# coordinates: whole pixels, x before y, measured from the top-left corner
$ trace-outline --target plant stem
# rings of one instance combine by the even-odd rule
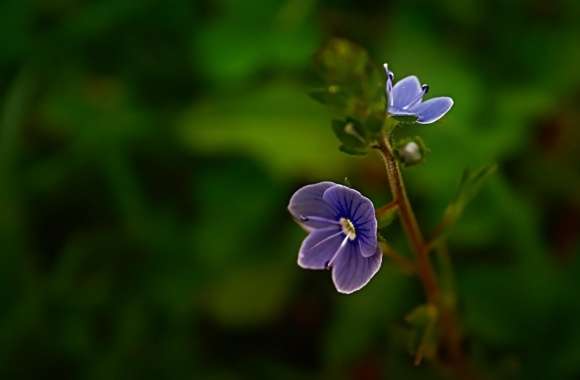
[[[388,137],[383,134],[378,142],[378,149],[385,163],[389,184],[394,200],[398,207],[400,219],[407,237],[415,255],[417,273],[424,289],[428,303],[438,308],[440,318],[439,322],[442,335],[442,343],[447,357],[447,362],[458,379],[476,379],[465,359],[461,346],[462,339],[454,307],[447,302],[442,296],[435,272],[431,264],[428,253],[430,246],[426,244],[407,195],[400,168],[392,150]]]
[[[385,164],[387,170],[389,185],[394,198],[393,202],[397,204],[402,224],[411,245],[416,255],[417,270],[426,294],[428,302],[434,305],[438,303],[439,287],[435,275],[426,252],[424,239],[409,201],[405,188],[400,169],[398,163],[393,155],[391,146],[385,135],[379,142],[379,150],[382,154]]]
[[[379,208],[377,208],[375,212],[378,219],[384,215],[389,212],[398,207],[397,202],[393,200],[387,204]]]

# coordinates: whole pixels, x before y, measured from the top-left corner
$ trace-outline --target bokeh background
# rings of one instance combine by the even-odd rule
[[[438,372],[427,364],[414,368],[408,346],[409,330],[403,317],[424,299],[419,284],[388,262],[365,289],[351,297],[336,294],[328,273],[300,270],[294,262],[304,232],[292,222],[285,208],[290,195],[301,185],[322,180],[341,182],[345,178],[379,204],[389,201],[386,179],[379,157],[354,158],[341,153],[330,128],[331,114],[306,95],[314,83],[312,56],[330,37],[345,37],[368,49],[376,63],[388,62],[398,77],[414,73],[431,86],[431,94],[453,96],[456,105],[440,123],[415,129],[432,150],[424,164],[404,171],[423,229],[431,230],[454,195],[463,169],[497,161],[499,170],[470,205],[449,239],[467,349],[481,372],[495,379],[572,379],[580,377],[580,125],[580,3],[574,0],[484,1],[228,0],[1,0],[0,5],[0,376],[6,379],[438,379]],[[389,234],[392,243],[408,255],[400,228],[394,223]]]

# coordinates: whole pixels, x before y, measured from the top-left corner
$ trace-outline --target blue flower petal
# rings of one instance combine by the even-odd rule
[[[386,85],[385,90],[386,98],[389,106],[392,106],[392,99],[391,95],[392,89],[393,87],[392,82],[394,78],[394,73],[388,69],[388,65],[387,63],[383,64],[383,65],[386,77],[387,77]]]
[[[327,269],[328,265],[335,256],[346,238],[339,226],[314,230],[306,237],[301,246],[298,257],[298,265],[303,268],[308,269]]]
[[[415,116],[417,115],[413,112],[406,110],[401,110],[393,107],[389,107],[388,109],[388,113],[395,116]]]
[[[305,186],[296,191],[291,198],[289,204],[288,209],[295,219],[305,227],[308,231],[318,228],[324,228],[333,225],[339,225],[335,209],[322,199],[322,197],[325,191],[336,184],[332,182],[326,181],[315,184]]]
[[[449,97],[436,97],[438,98],[433,98],[412,107],[409,111],[416,113],[418,117],[417,123],[426,124],[432,123],[438,120],[446,114],[450,110],[453,105],[453,100]]]
[[[421,98],[421,97],[424,92],[418,79],[416,76],[409,76],[402,79],[395,84],[393,88],[391,93],[392,101],[390,101],[390,105],[395,109],[402,110],[407,106]]]
[[[337,210],[339,218],[342,217],[349,219],[353,224],[355,228],[356,236],[355,242],[360,243],[361,254],[366,257],[374,255],[377,244],[377,221],[375,215],[375,210],[372,201],[355,190],[341,185],[336,185],[324,191],[323,199]]]
[[[382,253],[377,246],[375,254],[370,257],[366,258],[361,255],[358,245],[353,242],[348,242],[342,251],[338,255],[334,261],[332,271],[332,276],[333,282],[338,292],[346,294],[352,293],[364,287],[377,272],[380,268],[382,263]]]
[[[374,223],[368,223],[369,228],[367,230],[367,226],[362,227],[358,227],[357,232],[357,237],[356,244],[358,242],[362,257],[369,257],[375,254],[376,248],[378,244],[377,240],[376,223],[376,218]]]

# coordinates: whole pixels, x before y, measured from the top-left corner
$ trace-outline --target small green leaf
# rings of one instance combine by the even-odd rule
[[[432,305],[420,305],[411,311],[404,319],[411,325],[413,329],[410,344],[410,350],[415,354],[415,365],[419,365],[424,357],[431,359],[435,357],[437,346],[437,332],[436,325],[438,317],[437,309]]]
[[[432,305],[420,305],[413,309],[405,318],[406,321],[413,326],[418,327],[422,327],[432,322],[436,321],[438,313],[436,308]]]
[[[486,179],[490,177],[497,169],[497,164],[489,164],[474,170],[466,169],[463,173],[456,196],[447,207],[444,213],[443,219],[438,228],[435,234],[437,239],[448,232],[461,216],[466,206],[478,193]]]
[[[497,168],[497,164],[489,164],[491,165],[486,165],[474,170],[466,169],[462,176],[458,192],[454,200],[450,206],[452,206],[452,212],[460,214],[468,203],[476,196],[486,179],[495,172]]]
[[[368,151],[368,143],[366,139],[366,134],[361,124],[357,121],[351,118],[347,118],[346,120],[334,120],[332,123],[332,127],[335,134],[341,143],[340,150],[348,154],[361,155],[365,155]]]
[[[398,207],[392,202],[375,210],[378,223],[378,228],[381,229],[386,227],[390,225],[396,216],[398,211]]]

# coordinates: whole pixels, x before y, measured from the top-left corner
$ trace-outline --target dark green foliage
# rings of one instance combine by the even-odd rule
[[[328,277],[296,267],[297,244],[304,235],[284,209],[292,192],[306,183],[347,178],[379,206],[390,200],[381,162],[372,152],[358,160],[340,153],[328,121],[353,119],[365,140],[384,126],[384,77],[376,63],[388,62],[399,78],[413,73],[432,86],[430,96],[451,95],[456,105],[437,125],[398,127],[398,138],[420,136],[432,150],[424,162],[403,172],[425,232],[437,226],[450,199],[454,199],[461,170],[497,161],[500,170],[484,181],[486,169],[467,175],[450,213],[463,215],[448,235],[468,353],[490,379],[577,379],[580,375],[579,231],[580,137],[579,3],[574,1],[444,2],[316,2],[295,0],[233,1],[148,0],[52,1],[0,0],[0,378],[5,379],[411,379],[438,379],[438,372],[428,365],[414,366],[408,351],[410,326],[402,317],[423,301],[421,289],[387,260],[374,280],[361,292],[348,297],[337,295]],[[404,247],[398,227],[385,221],[384,235],[397,250]],[[306,95],[310,88],[321,89],[316,96],[332,106],[333,116]],[[316,83],[311,77],[312,55],[321,69]],[[323,44],[334,35],[358,42],[356,46],[343,39]]]
[[[488,178],[496,172],[497,166],[493,164],[491,165],[486,165],[474,170],[467,169],[463,172],[456,195],[446,208],[441,222],[438,226],[436,233],[438,238],[442,237],[448,233],[451,228],[455,225],[462,215],[468,203],[472,201]]]

